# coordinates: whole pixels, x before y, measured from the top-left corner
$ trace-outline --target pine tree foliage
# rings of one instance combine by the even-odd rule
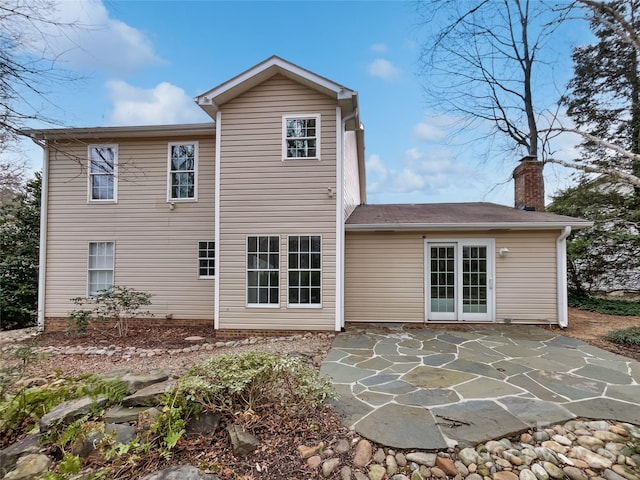
[[[37,173],[35,178],[27,183],[23,191],[11,202],[0,206],[0,329],[20,328],[34,324],[37,306],[40,214],[41,175]]]
[[[595,178],[582,175],[577,186],[558,194],[549,210],[557,213],[583,217],[593,221],[595,226],[573,233],[568,242],[570,284],[581,293],[617,290],[640,291],[640,188],[632,183],[622,181],[616,171],[640,178],[640,157],[633,156],[640,154],[640,49],[625,32],[630,28],[636,30],[640,29],[640,0],[617,0],[603,3],[584,0],[591,13],[591,28],[597,40],[594,44],[577,47],[573,53],[574,75],[568,86],[568,91],[561,101],[577,128],[584,133],[577,164],[595,167],[602,175]]]
[[[561,101],[567,108],[567,113],[578,127],[593,136],[601,138],[635,154],[640,154],[640,75],[639,66],[640,52],[625,37],[621,36],[616,24],[605,20],[601,16],[593,15],[591,19],[591,28],[598,41],[595,44],[575,47],[572,57],[574,64],[574,75],[568,86],[568,92]],[[632,161],[618,152],[590,139],[585,139],[581,145],[582,161],[610,168],[623,169],[640,177],[640,160]],[[640,29],[640,0],[617,0],[606,5],[618,12],[635,29]]]

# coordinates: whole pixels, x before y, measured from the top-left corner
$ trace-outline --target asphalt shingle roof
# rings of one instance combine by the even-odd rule
[[[486,202],[476,202],[472,203],[440,203],[418,204],[383,204],[359,205],[346,220],[347,230],[355,230],[368,227],[392,228],[396,226],[402,228],[423,227],[427,228],[442,227],[469,227],[524,228],[528,226],[538,228],[558,228],[562,226],[571,226],[575,228],[585,227],[592,224],[586,220],[543,212],[528,211]]]

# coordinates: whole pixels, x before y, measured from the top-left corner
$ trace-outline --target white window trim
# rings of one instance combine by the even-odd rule
[[[317,309],[322,307],[323,293],[323,256],[324,258],[323,249],[323,238],[321,234],[291,234],[287,236],[287,254],[286,258],[287,264],[286,292],[287,304],[287,308]],[[320,303],[316,304],[289,303],[289,275],[291,270],[289,264],[289,237],[301,237],[303,236],[316,237],[320,237],[320,272]],[[310,271],[316,271],[316,269],[307,269]],[[302,269],[296,269],[296,271],[300,271]]]
[[[95,270],[105,270],[103,269],[90,269],[90,245],[96,243],[109,243],[113,244],[113,251],[111,268],[112,274],[113,285],[115,285],[115,277],[116,279],[115,270],[116,246],[116,242],[113,240],[92,240],[87,243],[87,248],[86,273],[86,296],[91,298],[90,287],[90,271]]]
[[[119,148],[118,144],[90,144],[87,149],[87,203],[117,203],[118,185],[118,166]],[[115,151],[114,160],[114,169],[113,176],[114,180],[113,187],[113,199],[92,199],[92,186],[91,157],[91,148],[111,148]]]
[[[483,237],[467,238],[463,237],[455,238],[436,238],[424,237],[424,252],[423,256],[424,262],[424,288],[425,294],[424,303],[425,323],[436,323],[440,321],[453,321],[462,323],[472,321],[477,321],[485,323],[495,323],[496,307],[496,271],[495,238],[487,237]],[[453,320],[433,320],[429,318],[430,314],[430,282],[429,278],[430,270],[430,263],[429,246],[435,244],[456,244],[456,276],[460,271],[461,259],[458,253],[463,246],[471,246],[482,245],[487,247],[487,265],[488,285],[489,289],[487,297],[487,319],[474,319],[474,314],[466,314],[467,318],[463,320],[462,307],[462,300],[456,291],[456,318]]]
[[[258,234],[245,235],[244,251],[245,259],[245,278],[244,282],[245,296],[245,306],[252,309],[257,308],[275,309],[280,308],[281,302],[282,271],[282,238],[280,234],[266,233],[262,233]],[[278,253],[279,262],[277,271],[279,276],[278,280],[278,304],[249,303],[248,298],[248,274],[249,270],[248,261],[248,239],[251,237],[277,237],[279,240],[279,246]]]
[[[167,203],[181,203],[198,202],[198,175],[199,153],[199,141],[181,141],[177,142],[169,142],[167,146]],[[181,145],[185,145],[188,144],[194,144],[194,198],[172,198],[171,195],[171,150],[172,146]]]
[[[286,114],[282,116],[282,161],[298,161],[321,160],[321,114],[317,113],[311,114]],[[287,130],[286,123],[288,119],[316,119],[316,157],[287,157],[287,138],[286,134]]]
[[[199,264],[200,260],[209,260],[214,259],[214,270],[217,274],[218,264],[215,257],[216,250],[215,246],[216,242],[212,240],[198,240],[198,254],[197,259],[198,279],[215,279],[217,275],[200,275],[200,266]],[[200,257],[200,242],[214,243],[214,258],[208,257]]]

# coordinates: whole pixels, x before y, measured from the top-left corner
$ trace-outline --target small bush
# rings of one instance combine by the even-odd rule
[[[584,310],[613,315],[632,316],[640,316],[640,302],[629,301],[617,299],[607,299],[587,296],[569,295],[569,306]]]
[[[307,407],[315,406],[336,395],[329,380],[320,376],[318,372],[305,366],[296,358],[275,356],[267,353],[257,352],[249,352],[242,354],[227,354],[213,357],[202,365],[193,368],[180,382],[178,387],[187,397],[200,404],[206,409],[229,415],[245,412],[254,412],[264,408],[272,408],[285,414]]]
[[[100,291],[95,296],[71,298],[72,302],[80,307],[88,305],[89,309],[80,308],[69,313],[68,318],[70,330],[74,331],[79,334],[85,332],[92,318],[99,322],[111,322],[120,336],[126,336],[128,332],[129,319],[140,316],[153,316],[149,311],[143,311],[142,308],[151,305],[152,294],[123,286],[114,286],[109,289]]]
[[[628,345],[636,345],[640,346],[640,326],[635,327],[631,327],[623,329],[612,331],[607,334],[606,339],[614,343]]]

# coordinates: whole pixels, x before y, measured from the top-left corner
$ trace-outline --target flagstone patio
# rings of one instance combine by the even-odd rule
[[[446,329],[397,324],[357,324],[337,336],[320,370],[332,379],[339,396],[334,404],[344,417],[344,422],[364,437],[386,446],[399,448],[440,449],[455,445],[468,446],[528,429],[542,427],[574,418],[611,419],[640,424],[640,363],[594,347],[581,341],[560,335],[555,331],[528,325],[468,325]]]

